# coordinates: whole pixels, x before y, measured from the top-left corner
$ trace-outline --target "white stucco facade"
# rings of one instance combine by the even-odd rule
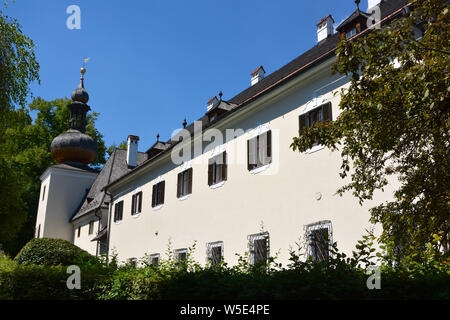
[[[169,153],[163,156],[109,188],[113,198],[113,204],[123,200],[123,219],[118,223],[111,222],[109,232],[109,248],[118,254],[119,260],[125,261],[130,258],[159,253],[163,259],[170,239],[174,249],[187,248],[198,242],[194,258],[200,262],[206,262],[206,242],[223,241],[224,260],[231,264],[238,263],[236,253],[241,254],[248,250],[248,235],[258,233],[262,228],[270,234],[270,255],[279,255],[279,262],[288,263],[289,249],[305,235],[305,225],[329,219],[332,223],[333,239],[344,252],[350,253],[365,231],[370,228],[368,208],[375,203],[391,198],[390,188],[362,207],[350,193],[341,198],[335,192],[344,182],[339,176],[341,161],[340,154],[319,146],[307,153],[294,152],[290,147],[293,137],[298,136],[299,124],[299,115],[326,102],[331,102],[333,119],[339,114],[339,95],[333,94],[347,85],[348,80],[341,76],[331,76],[331,59],[226,119],[215,127],[223,132],[226,129],[242,129],[245,133],[223,144],[221,148],[226,150],[229,159],[227,181],[215,189],[207,185],[207,163],[213,152],[209,150],[188,162],[193,169],[192,195],[177,199],[177,174],[182,170],[182,166],[173,164]],[[272,131],[272,163],[264,170],[250,173],[247,168],[247,141],[257,131],[268,129]],[[151,205],[153,184],[165,179],[165,202],[155,210]],[[131,216],[131,198],[138,190],[143,192],[142,211],[139,215]],[[204,148],[209,144],[203,143]]]
[[[206,263],[208,243],[219,246],[224,260],[231,265],[238,263],[237,253],[242,255],[249,250],[249,236],[263,231],[269,233],[251,239],[268,239],[270,256],[278,256],[278,261],[286,265],[289,261],[289,249],[296,249],[296,243],[305,244],[306,228],[311,232],[316,230],[319,222],[323,223],[332,240],[342,252],[350,254],[367,229],[373,229],[377,235],[382,227],[369,224],[369,208],[391,199],[398,182],[394,181],[362,206],[350,192],[341,197],[335,192],[348,181],[340,178],[341,157],[339,151],[333,152],[323,146],[317,145],[302,153],[291,150],[290,145],[306,122],[317,116],[318,121],[334,120],[339,116],[340,91],[349,87],[349,77],[331,73],[336,45],[349,32],[361,32],[365,18],[358,9],[336,28],[340,33],[334,33],[333,19],[330,15],[320,21],[317,32],[319,43],[307,52],[266,77],[261,66],[252,75],[259,70],[258,81],[252,81],[252,86],[228,101],[222,100],[222,93],[210,100],[201,121],[209,127],[191,141],[178,143],[157,141],[146,153],[137,152],[139,137],[129,135],[128,150],[115,150],[99,175],[88,170],[70,170],[62,165],[50,167],[41,177],[42,185],[36,227],[36,236],[66,239],[93,254],[106,251],[109,255],[117,254],[120,261],[152,255],[165,259],[169,241],[175,251],[197,245],[193,258],[201,263]],[[270,138],[271,161],[255,168],[247,163],[250,158],[249,140],[265,136],[266,149]],[[369,1],[369,6],[375,6],[383,19],[393,19],[401,13],[405,0],[388,2]],[[212,184],[209,160],[225,152],[227,161],[225,180]],[[182,163],[174,157],[184,145],[195,152]],[[121,219],[115,219],[115,206],[123,201]],[[93,197],[88,197],[86,191],[89,187]],[[178,174],[189,171],[181,180]]]
[[[36,225],[36,236],[42,238],[56,238],[73,242],[73,228],[70,222],[70,219],[89,189],[98,173],[76,170],[56,165],[48,168],[41,177],[41,190]]]

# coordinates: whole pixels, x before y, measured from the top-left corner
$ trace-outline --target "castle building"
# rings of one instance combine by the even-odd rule
[[[232,265],[238,262],[237,254],[247,253],[251,263],[276,255],[283,264],[289,262],[289,248],[294,248],[299,241],[305,245],[308,255],[317,260],[327,258],[329,244],[336,241],[340,250],[350,254],[366,230],[374,227],[377,233],[380,227],[370,225],[368,209],[377,203],[392,199],[392,186],[362,206],[351,194],[337,196],[336,191],[344,182],[339,176],[341,161],[340,154],[318,145],[303,153],[290,150],[292,139],[314,123],[336,119],[339,114],[340,90],[349,86],[349,77],[331,73],[338,42],[344,37],[348,39],[362,35],[373,23],[373,15],[378,13],[379,25],[385,25],[404,14],[408,0],[370,1],[367,14],[358,8],[335,29],[333,16],[324,17],[317,25],[317,44],[281,68],[268,75],[261,65],[252,72],[248,88],[228,100],[215,96],[207,102],[204,116],[189,125],[185,120],[182,130],[167,141],[157,141],[145,152],[138,152],[139,136],[128,135],[127,150],[115,149],[100,172],[87,166],[95,159],[96,147],[92,139],[84,134],[89,95],[84,88],[83,69],[80,85],[72,94],[71,113],[68,131],[55,138],[51,146],[52,153],[59,164],[49,167],[43,174],[35,237],[64,238],[93,254],[117,254],[120,261],[134,260],[145,255],[155,264],[164,256],[170,243],[177,259],[185,259],[190,246],[197,243],[192,258],[202,263],[224,261]]]

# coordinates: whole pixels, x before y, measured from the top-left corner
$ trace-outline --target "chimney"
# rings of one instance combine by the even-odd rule
[[[139,136],[129,135],[127,139],[127,163],[129,168],[133,168],[137,166],[138,160],[138,146]]]
[[[207,111],[208,111],[216,105],[219,101],[215,95],[214,97],[210,99],[207,103]]]
[[[321,19],[317,25],[317,29],[318,43],[334,33],[334,27],[333,25],[335,21],[334,20],[332,16],[333,15],[329,15]]]
[[[367,12],[370,13],[370,9],[371,9],[378,5],[382,2],[385,2],[382,0],[368,0],[368,8]]]
[[[265,70],[264,70],[263,66],[260,66],[252,72],[251,76],[252,76],[251,80],[251,84],[252,86],[254,85],[263,79],[265,74]]]

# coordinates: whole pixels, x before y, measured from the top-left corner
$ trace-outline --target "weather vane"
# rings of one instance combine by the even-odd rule
[[[86,63],[91,59],[89,58],[84,58],[83,60],[83,64],[81,70],[81,76],[82,74],[81,78],[82,80],[84,79],[84,75],[86,71],[85,67],[85,63]]]
[[[83,69],[85,67],[85,63],[87,63],[90,59],[90,57],[86,58],[84,58],[83,61]]]

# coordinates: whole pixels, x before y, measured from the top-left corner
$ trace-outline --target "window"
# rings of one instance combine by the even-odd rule
[[[187,249],[185,248],[181,249],[179,249],[175,250],[175,259],[179,262],[181,263],[186,261],[187,259]]]
[[[227,180],[227,156],[226,151],[222,153],[209,159],[208,162],[208,185],[210,186],[218,183]]]
[[[154,185],[153,184],[152,201],[152,207],[156,207],[156,206],[164,204],[165,183],[165,182],[166,181],[162,181],[158,183]]]
[[[40,238],[40,232],[41,226],[39,223],[37,230],[36,238]]]
[[[208,262],[212,265],[215,265],[219,263],[223,260],[223,243],[222,241],[219,241],[215,242],[207,243],[207,258]]]
[[[248,170],[250,171],[254,169],[271,163],[272,158],[271,157],[271,146],[272,142],[271,135],[271,130],[263,133],[255,137],[248,140],[247,142],[248,164]]]
[[[192,172],[193,172],[192,168],[190,168],[178,174],[177,193],[177,197],[179,198],[181,197],[192,193]]]
[[[93,232],[94,228],[94,221],[90,221],[89,226],[89,234],[90,236]]]
[[[299,116],[299,134],[302,135],[304,131],[312,126],[316,123],[323,122],[328,122],[332,120],[332,106],[330,102],[318,107],[310,111]]]
[[[312,224],[306,226],[306,236],[308,252],[308,256],[314,261],[323,261],[329,258],[330,247],[332,242],[332,234],[331,221],[321,221],[316,223]]]
[[[114,222],[118,222],[122,220],[123,214],[123,201],[121,201],[115,204],[114,218]]]
[[[346,33],[346,38],[348,39],[354,36],[354,34],[355,36],[357,32],[356,28],[352,28],[351,30]]]
[[[44,201],[46,189],[46,186],[44,186],[42,194],[42,201]]]
[[[81,226],[77,228],[77,237],[80,237],[81,233]]]
[[[150,264],[156,267],[157,266],[158,266],[160,258],[160,254],[158,253],[154,254],[152,254],[149,256],[149,260]]]
[[[131,215],[135,215],[140,213],[142,208],[142,192],[138,192],[132,196],[132,200]]]
[[[100,240],[99,243],[99,251],[100,255],[108,255],[108,246],[107,241],[103,240]]]
[[[251,235],[249,237],[249,252],[250,264],[254,264],[268,261],[270,252],[269,247],[270,249],[269,243],[270,245],[269,238],[269,233],[267,232]]]
[[[130,266],[136,267],[137,265],[137,258],[133,257],[131,259],[130,257],[127,261],[127,264]]]

